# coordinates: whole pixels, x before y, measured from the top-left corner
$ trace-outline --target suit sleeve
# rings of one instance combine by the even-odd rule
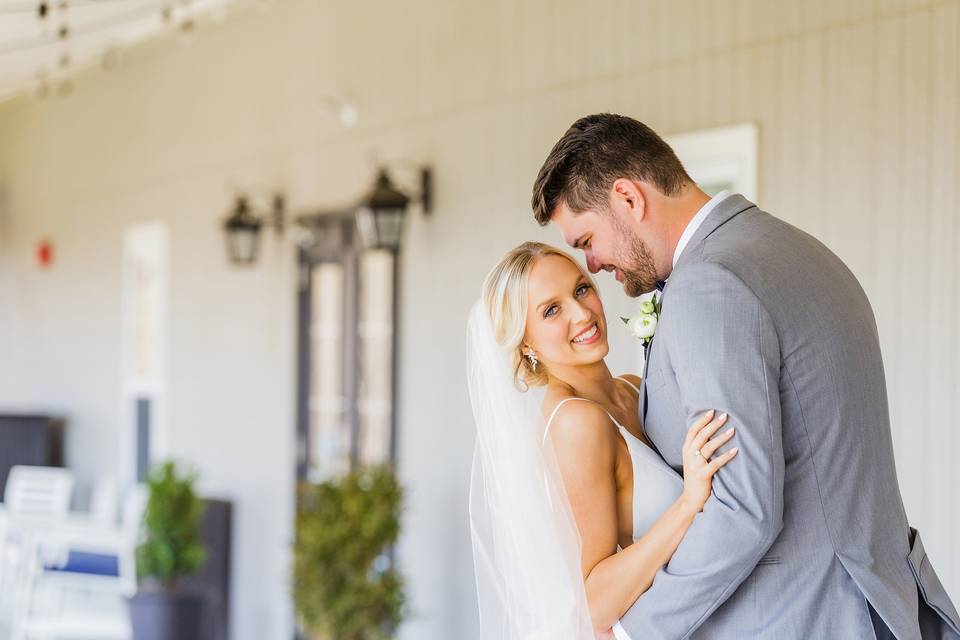
[[[663,335],[666,357],[661,366],[671,367],[678,383],[687,425],[707,409],[730,413],[729,424],[738,430],[730,446],[740,446],[740,454],[714,477],[712,496],[698,515],[668,565],[659,571],[652,585],[622,618],[621,623],[633,640],[689,638],[724,603],[752,571],[782,530],[784,461],[779,393],[781,351],[773,322],[753,292],[734,274],[718,264],[702,263],[678,271],[665,294]],[[672,425],[674,429],[686,429],[686,425]]]

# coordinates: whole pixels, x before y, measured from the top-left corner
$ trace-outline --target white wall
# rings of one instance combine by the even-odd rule
[[[134,51],[118,73],[85,75],[70,100],[16,101],[0,110],[0,406],[54,407],[70,415],[69,462],[87,479],[116,465],[119,409],[120,238],[125,224],[154,217],[169,221],[172,231],[170,395],[172,451],[198,464],[207,489],[237,501],[234,637],[239,640],[289,637],[290,612],[285,598],[293,482],[294,276],[290,243],[269,246],[257,268],[240,272],[227,266],[218,225],[230,204],[229,185],[285,188],[294,207],[343,203],[363,192],[373,177],[369,154],[430,162],[437,172],[435,213],[410,221],[402,275],[401,470],[410,491],[402,550],[415,616],[404,629],[404,638],[477,637],[465,500],[473,434],[461,360],[465,316],[485,272],[503,251],[524,239],[560,239],[533,224],[528,205],[530,183],[552,143],[577,116],[606,109],[638,117],[665,134],[753,120],[760,126],[760,205],[825,240],[860,277],[876,309],[887,365],[898,465],[906,506],[951,594],[960,599],[960,518],[956,513],[958,359],[958,182],[959,2],[704,0],[581,3],[540,1],[468,3],[279,0],[271,11],[237,10],[224,25],[202,29],[190,47],[163,42]],[[327,95],[350,95],[362,110],[359,129],[344,130],[321,109]],[[55,268],[42,273],[32,265],[32,245],[47,234],[57,249]],[[614,284],[600,276],[611,319],[631,308]],[[612,347],[611,368],[622,372],[634,358],[635,346],[624,337]]]

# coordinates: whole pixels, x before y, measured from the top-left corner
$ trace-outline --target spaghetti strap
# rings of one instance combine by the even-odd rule
[[[563,399],[555,406],[546,424],[541,444],[545,443],[549,428],[555,416],[562,405],[571,400],[581,400],[591,402],[589,399],[572,396]]]
[[[625,428],[620,425],[610,412],[605,409],[602,405],[592,400],[585,398],[574,396],[573,396],[562,399],[554,408],[547,422],[541,444],[545,443],[549,428],[553,420],[561,406],[570,400],[581,400],[595,404],[605,412],[613,424],[620,430],[625,430]],[[631,384],[628,381],[624,380],[627,384]]]
[[[636,391],[639,395],[640,393],[640,389],[635,385],[624,377],[619,376],[615,378],[622,381],[623,381]]]

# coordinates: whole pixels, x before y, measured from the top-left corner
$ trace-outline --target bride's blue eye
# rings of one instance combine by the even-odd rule
[[[544,313],[544,317],[546,318],[551,317],[555,314],[555,310],[558,308],[557,305],[551,305]]]
[[[584,285],[581,285],[577,288],[576,293],[578,296],[583,295],[585,295],[586,291],[587,291],[592,288],[591,285],[586,284],[582,284]]]

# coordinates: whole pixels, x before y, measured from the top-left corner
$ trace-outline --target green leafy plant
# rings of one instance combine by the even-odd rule
[[[342,477],[319,484],[305,484],[300,487],[294,550],[294,602],[302,624],[314,637],[329,640],[386,640],[403,619],[405,602],[402,578],[392,565],[389,551],[399,536],[403,491],[389,466],[375,466],[354,471]]]
[[[138,572],[141,578],[153,579],[168,589],[174,588],[179,578],[193,574],[201,568],[206,558],[206,550],[200,539],[201,523],[204,507],[194,488],[197,476],[193,473],[179,473],[174,462],[167,461],[152,472],[148,480],[149,496],[144,516],[145,540],[137,549]]]

